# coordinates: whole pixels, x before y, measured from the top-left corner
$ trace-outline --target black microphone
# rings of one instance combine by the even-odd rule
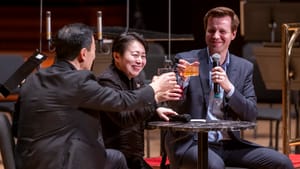
[[[99,44],[98,45],[98,51],[99,53],[103,53],[108,54],[109,52],[109,47],[105,45],[103,37],[102,18],[102,11],[97,11],[97,39]]]
[[[102,31],[102,12],[101,11],[97,11],[97,39],[98,41],[102,41],[103,40]]]
[[[213,65],[213,67],[220,66],[220,58],[221,56],[217,53],[216,53],[212,55]],[[214,83],[214,94],[216,98],[220,97],[220,85],[218,83]]]
[[[48,42],[48,50],[52,52],[53,51],[52,46],[52,37],[51,33],[52,35],[51,28],[51,13],[52,12],[48,11],[46,13],[46,39]]]
[[[189,114],[181,114],[173,115],[174,114],[167,116],[169,117],[169,121],[176,122],[189,122],[191,119],[191,115]]]

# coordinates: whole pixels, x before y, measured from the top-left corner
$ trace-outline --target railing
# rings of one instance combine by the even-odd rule
[[[300,23],[288,23],[286,24],[282,24],[281,30],[282,36],[282,58],[283,70],[282,101],[282,108],[283,112],[282,121],[283,153],[287,155],[290,154],[290,146],[300,145],[300,141],[299,138],[291,139],[291,127],[290,123],[291,107],[291,83],[293,79],[294,77],[295,79],[295,71],[291,65],[292,50],[295,42],[300,33]],[[300,126],[296,126],[296,130],[299,130],[298,127]],[[296,138],[298,132],[296,131]],[[299,88],[300,90],[300,85]]]

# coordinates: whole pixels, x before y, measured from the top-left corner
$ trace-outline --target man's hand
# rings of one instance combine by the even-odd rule
[[[233,86],[228,77],[225,70],[222,67],[218,66],[212,69],[211,77],[213,82],[215,83],[219,83],[222,88],[223,88],[226,93],[228,93],[231,89],[232,91]]]
[[[150,85],[153,89],[155,93],[155,99],[157,103],[169,100],[179,100],[181,96],[182,92],[181,88],[180,87],[177,83],[176,78],[176,74],[173,72],[167,72],[169,73],[164,73],[159,76],[157,76],[153,77],[152,81],[150,84]]]
[[[178,63],[177,64],[177,69],[178,73],[185,82],[186,78],[187,80],[189,76],[186,76],[184,75],[188,73],[185,73],[185,72],[188,66],[195,66],[199,68],[200,63],[198,61],[192,62],[194,63],[189,63],[189,62],[183,59],[179,59]]]
[[[183,92],[181,87],[179,86],[181,85],[174,85],[174,87],[166,91],[162,91],[155,93],[155,99],[157,102],[161,102],[175,100],[180,100],[182,98],[182,94]]]
[[[174,72],[167,72],[169,73],[165,73],[159,76],[154,77],[151,83],[149,84],[153,89],[155,93],[155,98],[157,102],[160,102],[168,100],[179,100],[180,97],[182,92],[179,85],[178,85],[176,80],[176,76]]]

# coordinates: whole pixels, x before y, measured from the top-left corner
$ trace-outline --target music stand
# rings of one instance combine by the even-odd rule
[[[15,89],[19,86],[26,77],[44,61],[47,57],[44,55],[38,52],[35,52],[32,56],[28,58],[28,60],[17,69],[4,83],[5,84],[0,84],[0,94],[1,94],[5,97],[6,97]]]
[[[262,77],[267,89],[273,90],[272,89],[280,90],[282,89],[283,79],[282,74],[283,70],[282,65],[281,47],[266,47],[262,46],[260,47],[254,47],[254,54],[256,58],[259,68],[261,71]],[[291,82],[291,89],[294,90],[299,90],[300,88],[300,48],[294,48],[290,62],[293,75]]]

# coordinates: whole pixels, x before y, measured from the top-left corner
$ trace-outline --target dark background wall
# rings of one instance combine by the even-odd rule
[[[203,22],[203,18],[205,14],[210,8],[218,6],[226,6],[231,8],[235,10],[239,16],[239,0],[208,0],[204,1],[196,0],[188,0],[184,1],[180,0],[171,0],[171,32],[176,34],[177,33],[181,33],[185,34],[188,33],[193,35],[195,40],[191,42],[172,42],[172,52],[175,53],[179,51],[192,49],[197,48],[205,47],[204,35]],[[146,0],[140,3],[140,8],[144,22],[144,28],[154,30],[168,32],[168,0],[154,0],[148,1]],[[240,54],[239,47],[240,49],[240,37],[238,37],[232,45],[232,49],[235,53]],[[141,1],[136,0],[138,4]]]
[[[171,32],[177,34],[193,34],[195,41],[176,42],[172,42],[172,53],[174,53],[185,50],[206,47],[204,38],[205,34],[203,27],[203,18],[206,12],[213,7],[224,6],[232,8],[240,18],[240,0],[184,0],[186,1],[178,0],[171,0]],[[169,0],[131,0],[131,22],[130,26],[140,28],[168,32],[168,6]],[[251,41],[244,40],[244,38],[241,34],[239,29],[237,37],[232,43],[230,47],[230,52],[242,56],[242,47],[247,43],[266,41],[266,39]],[[282,8],[288,8],[277,12],[282,18],[286,17],[288,22],[292,21],[296,22],[300,22],[300,19],[296,20],[298,14],[294,13],[298,10],[289,10],[289,7],[284,7]],[[293,3],[291,6],[297,2],[299,6],[299,0],[247,0],[247,3],[260,3],[268,5],[278,3]],[[260,22],[261,18],[257,17],[251,19],[251,25],[248,24],[252,29],[259,33],[256,35],[267,34],[268,37],[270,33],[268,28],[261,30],[255,30],[256,26],[255,23],[260,24],[266,24]],[[280,23],[277,23],[277,38],[280,37]],[[251,11],[247,11],[246,15],[253,13],[256,13],[255,8],[252,8]],[[290,13],[294,17],[288,17]],[[140,16],[138,20],[136,16]],[[265,27],[268,27],[267,22]],[[167,44],[161,43],[165,46]]]
[[[40,17],[40,0],[4,0],[0,2],[0,51],[27,50],[33,50],[39,46],[39,40],[41,36],[39,31]],[[73,22],[83,22],[95,26],[96,24],[96,11],[101,10],[103,14],[103,26],[126,26],[126,0],[43,0],[43,13],[45,17],[45,11],[49,9],[52,13],[52,22],[53,32],[56,32],[62,25]],[[203,24],[203,16],[210,8],[218,6],[226,6],[232,8],[240,16],[240,0],[171,0],[171,34],[190,34],[194,37],[194,41],[175,41],[171,43],[172,51],[170,52],[174,53],[185,50],[205,47]],[[168,32],[168,6],[169,0],[130,0],[130,27],[135,28],[164,32]],[[241,56],[242,46],[246,43],[238,31],[238,36],[232,44],[230,48],[231,52]],[[247,0],[250,1],[266,1],[271,2],[280,0]],[[279,2],[297,2],[297,0],[283,0]],[[45,40],[42,34],[44,48],[47,48]],[[166,48],[168,42],[159,42]],[[45,32],[45,23],[43,24],[43,32]],[[44,23],[46,18],[43,18]]]

